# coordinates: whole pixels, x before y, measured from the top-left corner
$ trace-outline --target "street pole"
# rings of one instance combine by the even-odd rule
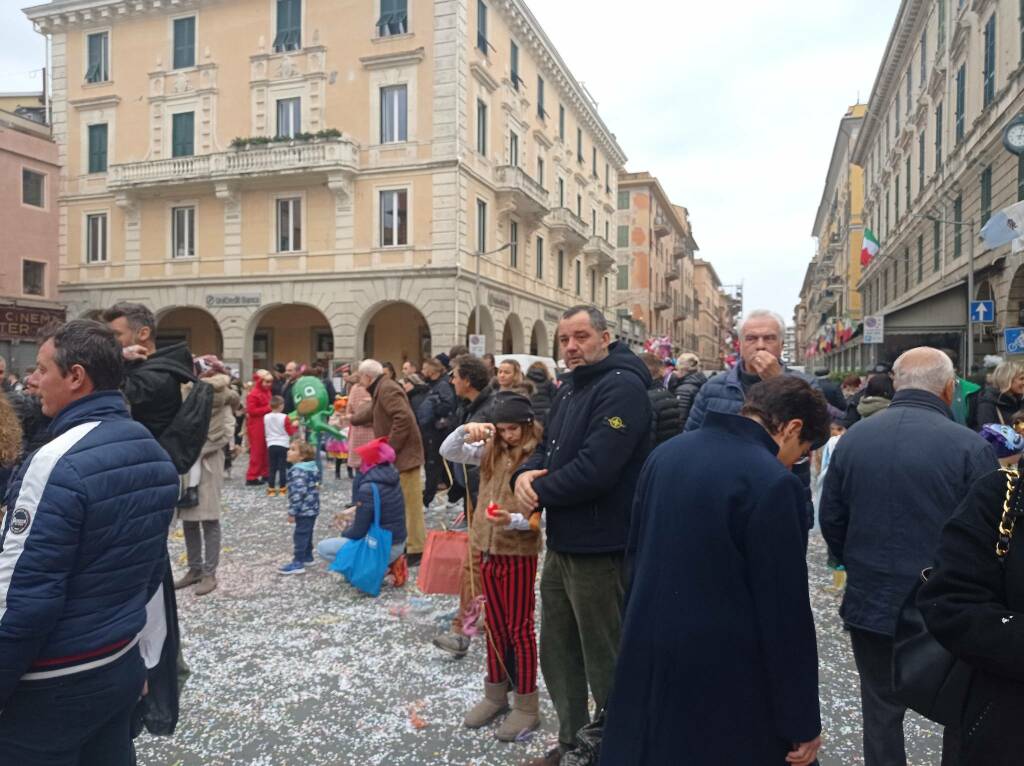
[[[481,305],[480,301],[481,269],[481,259],[485,256],[494,255],[512,247],[513,242],[509,242],[496,249],[491,251],[483,252],[477,251],[476,256],[475,283],[474,312],[473,310],[475,335],[482,334],[479,310]]]
[[[966,327],[967,331],[967,358],[964,368],[964,378],[969,376],[974,360],[974,341],[973,324],[970,309],[974,294],[974,222],[973,218],[968,221],[969,231],[968,269],[967,274],[967,305],[966,309],[967,319]]]

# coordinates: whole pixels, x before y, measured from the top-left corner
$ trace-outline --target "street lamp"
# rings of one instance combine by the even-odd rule
[[[478,251],[476,255],[475,286],[475,303],[473,315],[476,334],[481,334],[481,324],[479,311],[480,307],[480,287],[481,279],[480,264],[483,257],[497,254],[511,248],[514,243],[510,241],[500,247],[490,251],[482,252]]]

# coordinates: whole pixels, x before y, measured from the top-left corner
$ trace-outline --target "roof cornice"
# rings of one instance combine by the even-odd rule
[[[33,22],[37,32],[47,34],[59,32],[70,29],[105,23],[113,20],[148,14],[159,14],[187,10],[216,2],[216,0],[52,0],[52,1],[23,9],[23,13]]]
[[[593,99],[573,75],[553,44],[523,0],[497,0],[494,4],[506,15],[518,40],[528,46],[548,78],[559,86],[584,123],[597,138],[605,154],[620,171],[624,167],[627,159],[615,136],[600,117]]]
[[[901,0],[900,7],[876,75],[862,129],[852,155],[852,163],[863,166],[865,153],[876,135],[900,79],[906,68],[905,58],[917,41],[916,28],[921,18],[926,18],[932,5],[924,0]],[[956,11],[950,3],[946,10],[952,16]]]

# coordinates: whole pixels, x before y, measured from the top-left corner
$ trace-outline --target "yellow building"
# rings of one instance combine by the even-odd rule
[[[522,0],[56,0],[25,11],[52,43],[53,122],[62,168],[60,207],[61,289],[73,315],[125,299],[145,302],[158,313],[160,343],[186,339],[195,353],[216,352],[245,370],[277,361],[374,357],[397,364],[446,350],[480,328],[490,351],[552,353],[558,316],[565,307],[584,300],[607,306],[615,253],[610,241],[619,173],[626,158],[589,98]]]
[[[852,163],[852,153],[866,113],[866,106],[858,104],[850,107],[840,122],[821,198],[811,234],[816,240],[815,254],[807,270],[801,293],[801,301],[795,312],[796,332],[796,363],[818,368],[828,368],[835,371],[858,369],[865,366],[858,328],[862,319],[860,295],[857,290],[861,272],[860,257],[863,243],[864,225],[862,216],[864,195],[863,170]]]
[[[672,204],[657,178],[646,172],[620,173],[617,206],[617,256],[616,303],[621,305],[625,321],[638,328],[639,335],[672,338],[674,351],[697,351],[694,278],[694,258],[698,247],[693,237],[687,209]]]
[[[720,370],[724,368],[723,357],[730,349],[727,344],[727,338],[734,329],[735,321],[732,299],[723,292],[722,284],[714,268],[710,262],[700,259],[694,259],[694,279],[696,298],[695,308],[696,342],[691,349],[700,357],[703,370]]]

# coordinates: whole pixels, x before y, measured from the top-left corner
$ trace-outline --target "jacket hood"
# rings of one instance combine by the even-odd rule
[[[645,388],[650,388],[652,379],[646,366],[640,358],[621,343],[617,341],[610,344],[608,357],[595,364],[578,367],[570,373],[570,378],[575,384],[580,385],[602,376],[611,371],[618,370],[629,371],[637,375]]]
[[[538,369],[536,370],[528,370],[525,377],[536,383],[541,383],[550,382],[548,376],[544,371]]]
[[[166,347],[160,348],[144,360],[133,363],[133,368],[165,372],[171,374],[181,383],[189,382],[195,380],[192,357],[185,342],[181,342]]]
[[[293,464],[293,467],[306,471],[315,473],[318,471],[316,463],[313,461],[304,461]]]
[[[368,481],[383,485],[399,485],[400,478],[397,470],[392,463],[383,463],[375,466],[362,475],[360,479],[360,484]]]
[[[862,418],[866,418],[886,408],[892,403],[889,399],[879,396],[872,396],[868,397],[863,397],[857,407],[857,411]]]
[[[74,427],[83,423],[94,421],[98,419],[132,419],[123,395],[118,390],[95,392],[71,403],[58,413],[50,424],[47,430],[50,438],[54,438]]]

